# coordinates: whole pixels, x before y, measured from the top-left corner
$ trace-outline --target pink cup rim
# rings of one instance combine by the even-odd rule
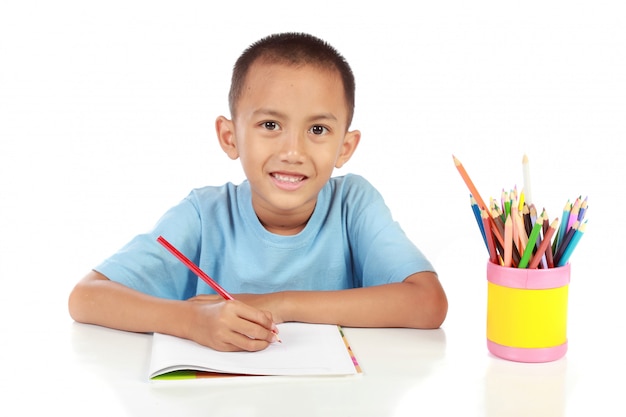
[[[549,289],[562,287],[569,284],[570,280],[570,264],[568,263],[561,267],[542,269],[533,269],[504,267],[487,261],[487,280],[491,283],[505,287],[525,289]]]

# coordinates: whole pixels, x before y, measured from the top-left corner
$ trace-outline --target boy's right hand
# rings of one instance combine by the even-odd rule
[[[193,320],[188,324],[187,333],[187,338],[220,351],[257,351],[265,349],[269,344],[277,341],[277,334],[278,330],[273,322],[271,313],[257,309],[238,300],[225,300],[215,295],[200,295],[189,299],[193,313]]]

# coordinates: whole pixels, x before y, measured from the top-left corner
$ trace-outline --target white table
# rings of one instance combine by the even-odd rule
[[[362,375],[346,377],[273,377],[151,382],[146,378],[151,346],[151,335],[129,333],[72,322],[68,320],[41,332],[25,329],[22,337],[31,342],[41,337],[41,345],[12,346],[9,350],[14,356],[4,356],[6,375],[2,378],[4,406],[15,405],[18,412],[33,409],[56,410],[63,415],[226,416],[404,416],[418,415],[509,416],[621,415],[625,409],[620,396],[623,385],[624,358],[596,354],[582,338],[570,342],[570,350],[564,359],[544,364],[525,364],[506,361],[490,356],[484,344],[484,336],[474,331],[480,325],[468,325],[466,331],[391,329],[344,329],[364,372]],[[38,363],[27,363],[27,357],[39,354]]]

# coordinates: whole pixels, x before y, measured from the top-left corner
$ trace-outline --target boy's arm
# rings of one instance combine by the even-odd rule
[[[440,327],[446,316],[448,307],[447,298],[436,274],[432,272],[421,272],[409,276],[403,282],[376,286],[335,291],[291,291],[262,295],[242,295],[237,297],[241,300],[259,308],[270,311],[277,322],[294,321],[337,324],[352,327],[403,327],[428,329]]]
[[[263,349],[276,338],[272,330],[276,328],[269,313],[258,310],[239,301],[225,301],[215,296],[211,302],[203,303],[158,298],[140,292],[113,281],[98,272],[91,271],[73,289],[69,298],[69,311],[72,318],[79,322],[94,324],[126,331],[141,332],[159,332],[193,340],[219,350],[246,350],[253,351]]]

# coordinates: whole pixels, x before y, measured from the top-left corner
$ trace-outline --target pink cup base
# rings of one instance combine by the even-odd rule
[[[568,345],[567,341],[561,345],[547,348],[519,348],[504,346],[491,341],[487,338],[487,344],[489,352],[498,357],[512,361],[520,362],[533,363],[548,362],[557,360],[561,358],[566,354]]]

